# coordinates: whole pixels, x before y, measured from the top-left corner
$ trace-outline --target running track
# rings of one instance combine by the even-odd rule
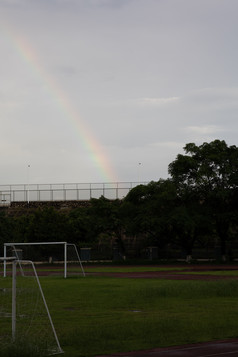
[[[160,348],[152,349],[145,351],[137,351],[125,353],[117,353],[110,355],[106,355],[94,356],[97,357],[227,357],[233,357],[238,356],[238,339],[233,339],[231,340],[218,341],[212,342],[195,344],[182,346],[178,346],[165,348]]]

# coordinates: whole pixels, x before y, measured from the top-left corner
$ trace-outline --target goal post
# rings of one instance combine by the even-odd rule
[[[26,351],[31,351],[32,353],[41,351],[45,355],[50,355],[63,353],[57,335],[47,304],[37,273],[33,262],[28,260],[20,260],[16,257],[1,257],[0,262],[7,262],[7,267],[9,271],[8,275],[9,279],[0,280],[0,327],[2,338],[0,336],[0,354],[5,353],[8,349],[13,347],[17,349],[24,344]],[[19,269],[20,265],[24,272],[23,276]]]
[[[66,258],[67,256],[67,250],[68,252],[67,248],[70,247],[72,247],[74,250],[76,254],[76,256],[79,262],[81,270],[85,278],[85,274],[83,266],[81,261],[80,256],[78,252],[78,250],[75,244],[71,243],[67,243],[66,248]],[[67,273],[67,265],[65,270],[66,270]]]
[[[8,248],[12,248],[10,254],[16,256],[17,260],[21,261],[24,257],[22,256],[22,252],[19,248],[23,249],[28,247],[39,246],[57,246],[62,247],[62,251],[60,248],[60,254],[62,257],[64,274],[64,278],[67,278],[68,274],[68,263],[70,262],[69,255],[69,250],[73,250],[74,258],[73,262],[79,264],[81,270],[84,277],[85,277],[85,274],[78,250],[75,244],[66,242],[29,242],[25,243],[19,242],[7,242],[9,243],[4,243],[4,258],[8,257]],[[6,263],[7,265],[6,258],[4,261],[4,272],[3,276],[6,277]],[[26,258],[28,258],[33,261],[36,261],[30,256]],[[48,263],[50,258],[52,262],[52,257],[48,255],[48,262],[47,260]],[[23,275],[23,272],[20,264],[20,268]]]

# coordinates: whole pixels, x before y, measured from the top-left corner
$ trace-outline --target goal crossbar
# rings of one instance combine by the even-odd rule
[[[63,245],[64,247],[64,278],[67,278],[67,247],[69,246],[73,246],[75,250],[81,269],[84,277],[85,277],[85,273],[82,264],[76,245],[72,243],[64,242],[60,241],[62,242],[29,242],[25,243],[17,242],[12,242],[4,243],[4,255],[3,259],[4,269],[4,277],[6,277],[7,253],[7,247],[13,247],[15,251],[15,246],[21,246],[40,245]],[[17,255],[16,253],[16,255],[18,260],[21,260]]]

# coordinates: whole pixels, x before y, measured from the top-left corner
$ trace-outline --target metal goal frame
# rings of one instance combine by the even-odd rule
[[[11,319],[12,339],[12,343],[15,343],[16,339],[16,311],[17,293],[16,295],[17,289],[17,277],[16,268],[18,263],[19,265],[23,263],[31,265],[31,266],[33,270],[33,275],[36,279],[37,284],[43,303],[50,324],[55,340],[58,350],[59,351],[55,354],[59,354],[64,353],[60,345],[58,337],[53,323],[47,303],[40,283],[35,267],[33,262],[29,260],[20,260],[16,257],[15,256],[11,257],[0,257],[0,261],[3,261],[3,264],[7,262],[12,264],[12,300],[11,304],[12,306]],[[50,355],[54,354],[56,353],[52,353]]]
[[[3,259],[4,267],[4,272],[3,276],[6,277],[7,254],[7,247],[12,247],[14,248],[14,252],[18,261],[23,260],[19,258],[16,251],[14,247],[17,246],[21,246],[40,245],[63,245],[64,247],[64,278],[67,278],[67,247],[69,246],[73,246],[75,250],[81,269],[84,277],[85,277],[85,273],[82,264],[76,245],[71,243],[65,242],[29,242],[25,243],[19,242],[7,242],[9,243],[4,243],[4,255]]]

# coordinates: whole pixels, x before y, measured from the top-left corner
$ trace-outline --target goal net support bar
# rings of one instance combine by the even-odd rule
[[[68,259],[67,255],[68,249],[66,248],[71,247],[70,246],[74,248],[77,258],[78,261],[84,277],[85,277],[85,273],[82,264],[76,245],[71,243],[63,242],[31,242],[25,243],[13,242],[11,243],[4,243],[4,272],[3,276],[6,277],[7,253],[7,247],[12,247],[14,251],[14,255],[16,255],[17,260],[20,260],[16,251],[15,247],[20,246],[28,246],[47,245],[63,245],[64,253],[64,278],[67,278],[67,259]]]
[[[31,276],[29,275],[25,279],[29,280],[31,278],[35,279],[36,285],[38,287],[39,295],[41,297],[45,312],[45,316],[47,316],[48,322],[50,329],[45,338],[52,334],[54,340],[53,345],[46,345],[47,349],[47,355],[58,354],[64,353],[60,345],[58,338],[47,304],[40,282],[33,262],[28,260],[19,260],[18,257],[1,257],[0,261],[7,262],[12,264],[12,289],[11,314],[11,339],[12,343],[18,342],[19,338],[19,332],[21,332],[17,326],[19,321],[25,319],[26,320],[25,324],[30,323],[23,311],[17,311],[19,308],[18,297],[20,300],[24,290],[29,292],[32,288],[32,284],[27,284],[27,288],[22,286],[19,288],[17,286],[17,265],[24,264],[31,267],[32,271]],[[29,326],[25,326],[27,331],[33,330],[33,318]],[[36,300],[34,304],[34,308],[32,311],[37,312],[35,311],[37,304]],[[39,336],[35,338],[37,339],[32,343],[37,343]],[[20,288],[20,294],[17,293]],[[54,347],[54,349],[50,350],[51,347]],[[33,341],[29,341],[29,345],[30,343]]]

